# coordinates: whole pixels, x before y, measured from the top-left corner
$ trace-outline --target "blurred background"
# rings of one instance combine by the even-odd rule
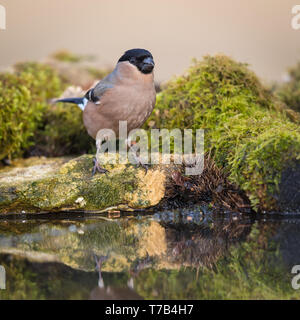
[[[0,30],[0,66],[1,70],[19,61],[39,60],[60,49],[66,49],[77,54],[94,55],[101,67],[109,67],[114,65],[122,53],[127,49],[138,47],[149,49],[153,54],[157,63],[156,76],[157,81],[167,81],[172,75],[182,73],[189,65],[191,58],[195,57],[199,58],[205,54],[224,53],[240,61],[248,62],[253,70],[263,79],[270,81],[279,81],[283,79],[286,68],[295,64],[300,56],[300,31],[291,28],[292,8],[298,2],[294,0],[183,0],[113,0],[109,1],[99,0],[0,0],[0,4],[6,7],[7,15],[7,30]]]

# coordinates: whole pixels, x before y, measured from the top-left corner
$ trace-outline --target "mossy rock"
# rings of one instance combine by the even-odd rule
[[[239,63],[223,55],[205,56],[202,61],[195,61],[186,74],[168,82],[162,92],[158,94],[156,108],[146,124],[146,128],[180,128],[205,129],[205,149],[212,154],[217,164],[229,173],[229,179],[241,189],[246,192],[251,201],[252,207],[256,210],[275,210],[298,209],[300,204],[300,182],[295,179],[299,173],[300,147],[300,131],[298,115],[281,102],[268,90],[263,86],[253,72],[249,70],[246,64]],[[288,180],[298,187],[294,191],[290,189],[292,185],[287,183],[283,172],[294,172],[294,176]],[[280,196],[284,192],[286,196]]]
[[[147,171],[128,164],[120,164],[114,165],[108,164],[104,166],[110,172],[105,174],[98,174],[92,177],[93,156],[87,155],[68,161],[64,158],[54,159],[41,158],[37,160],[27,167],[7,169],[0,172],[0,213],[18,213],[24,211],[28,213],[49,212],[65,210],[96,211],[100,212],[112,209],[127,209],[146,208],[158,204],[165,194],[165,183],[166,177],[165,168],[157,166]]]

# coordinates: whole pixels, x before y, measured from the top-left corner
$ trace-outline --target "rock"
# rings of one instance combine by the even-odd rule
[[[295,165],[290,167],[283,171],[280,182],[279,187],[280,192],[278,192],[277,200],[278,200],[280,210],[283,211],[291,211],[289,212],[298,211],[299,213],[300,207],[300,162],[298,161]]]
[[[129,164],[108,164],[104,166],[110,172],[106,174],[97,174],[92,177],[93,156],[85,155],[75,159],[61,158],[52,159],[40,158],[34,158],[19,161],[18,167],[6,168],[0,171],[0,213],[20,213],[24,211],[28,213],[51,212],[66,210],[95,211],[99,212],[117,209],[130,209],[147,208],[156,205],[163,199],[165,193],[166,167],[155,166],[146,172],[143,168],[137,168]]]

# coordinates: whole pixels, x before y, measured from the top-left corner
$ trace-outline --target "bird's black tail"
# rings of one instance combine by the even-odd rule
[[[80,105],[84,103],[84,99],[83,101],[84,98],[67,98],[63,99],[59,99],[54,102],[70,103],[71,103],[75,104]]]
[[[83,98],[71,98],[59,99],[55,101],[55,103],[59,102],[66,103],[70,103],[78,105],[78,106],[81,110],[85,110],[84,109],[88,101],[85,97]]]

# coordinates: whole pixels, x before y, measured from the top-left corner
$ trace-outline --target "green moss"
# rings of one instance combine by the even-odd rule
[[[54,59],[59,61],[66,62],[75,63],[80,62],[85,58],[83,57],[75,54],[67,50],[62,50],[55,52],[52,56]]]
[[[132,170],[128,170],[118,173],[114,174],[114,179],[107,175],[103,175],[99,177],[90,183],[86,185],[86,187],[82,193],[87,202],[87,206],[93,206],[93,208],[103,208],[125,203],[124,195],[128,192],[132,192],[132,188],[137,188],[137,181]]]
[[[36,133],[34,140],[35,145],[34,149],[36,153],[48,156],[61,156],[88,153],[95,153],[96,150],[95,145],[95,141],[88,134],[84,126],[82,118],[82,112],[76,105],[68,104],[57,104],[55,105],[49,105],[46,109],[43,116],[42,121]]]
[[[7,157],[23,156],[25,150],[26,155],[62,156],[95,152],[95,142],[87,133],[82,120],[82,112],[76,105],[64,104],[51,105],[47,103],[54,98],[59,97],[66,88],[72,81],[72,77],[78,78],[83,74],[83,78],[87,79],[86,85],[91,85],[95,79],[103,78],[109,71],[94,68],[83,65],[70,63],[69,67],[60,69],[60,63],[50,65],[31,62],[19,63],[14,66],[14,73],[0,73],[0,160]],[[61,51],[54,54],[54,58],[66,62],[79,62],[89,58],[77,56],[65,51]]]
[[[132,207],[136,208],[152,206],[149,190],[145,188],[141,191],[141,185],[140,170],[132,166],[127,168],[123,165],[105,165],[104,167],[110,171],[106,174],[99,174],[92,177],[93,156],[89,155],[85,155],[58,166],[53,161],[47,165],[47,159],[43,164],[4,173],[0,177],[1,182],[0,189],[0,212],[19,212],[24,210],[27,212],[35,212],[48,211],[52,212],[66,209],[75,210],[93,210],[100,211],[113,206]]]
[[[16,65],[16,72],[12,74],[8,73],[0,73],[0,159],[21,154],[23,150],[29,147],[32,143],[31,139],[41,121],[43,113],[47,105],[46,100],[54,96],[58,96],[61,92],[62,84],[60,79],[52,68],[45,65],[34,63],[26,63]]]
[[[279,192],[279,183],[282,171],[300,158],[300,131],[297,117],[292,122],[290,110],[276,99],[268,90],[263,87],[253,72],[249,70],[245,64],[239,63],[225,56],[219,55],[213,57],[208,55],[201,61],[194,61],[186,75],[174,79],[168,83],[162,92],[158,94],[156,108],[149,120],[153,126],[154,121],[156,128],[180,128],[205,129],[205,149],[212,152],[218,165],[224,167],[229,173],[229,178],[248,194],[255,209],[271,209],[276,208],[275,194]]]
[[[300,62],[298,62],[295,66],[290,68],[288,71],[289,80],[286,84],[281,85],[277,88],[276,92],[280,99],[289,106],[289,107],[298,112],[300,112]]]
[[[85,188],[92,184],[91,177],[92,163],[92,157],[87,156],[76,160],[72,160],[63,166],[58,173],[42,179],[35,181],[28,185],[28,183],[19,189],[20,201],[32,207],[41,209],[42,210],[53,210],[64,207],[65,208],[72,207],[78,197],[82,196],[82,192],[84,192]]]
[[[29,62],[16,64],[14,73],[0,73],[0,160],[6,157],[22,156],[25,150],[30,155],[62,156],[95,152],[95,145],[94,141],[87,133],[82,120],[82,112],[76,105],[64,104],[51,105],[47,103],[49,100],[60,96],[67,84],[52,67],[42,64]]]
[[[15,75],[21,78],[23,74],[27,74],[32,81],[29,88],[32,93],[41,100],[46,101],[58,95],[60,95],[66,84],[63,84],[61,79],[58,75],[56,71],[50,66],[46,64],[39,63],[33,62],[25,62],[23,63],[17,63],[14,67]]]

